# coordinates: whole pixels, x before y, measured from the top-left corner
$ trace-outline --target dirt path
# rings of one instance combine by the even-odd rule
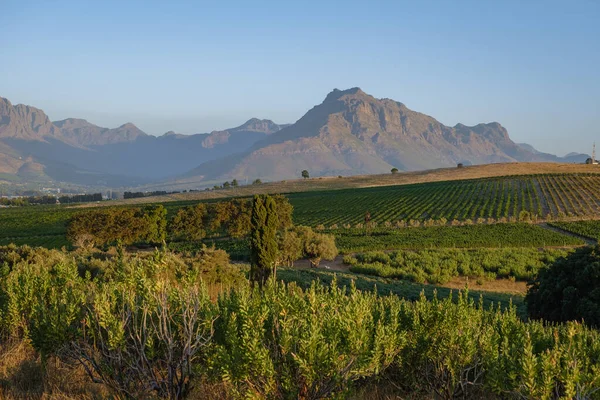
[[[585,236],[580,235],[575,233],[564,230],[560,228],[548,225],[548,223],[544,222],[544,223],[537,224],[542,228],[570,236],[578,238],[586,242],[587,245],[594,246],[598,244],[598,241]]]
[[[343,256],[337,256],[333,261],[323,260],[318,267],[318,269],[336,271],[349,272],[349,266],[343,263]],[[294,264],[294,268],[309,269],[311,268],[310,260],[306,259],[302,259],[295,262]]]

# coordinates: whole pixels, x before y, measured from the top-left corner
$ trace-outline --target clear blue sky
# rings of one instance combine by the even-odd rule
[[[150,134],[161,134],[168,130],[189,134],[236,126],[251,117],[269,118],[281,123],[295,121],[336,87],[342,89],[357,86],[376,97],[388,97],[405,103],[409,108],[429,114],[448,125],[497,121],[506,126],[513,140],[529,142],[541,150],[561,154],[571,151],[591,152],[591,142],[600,140],[600,1],[390,1],[156,1],[54,1],[0,0],[0,96],[44,109],[53,120],[76,116],[110,128],[131,121]]]

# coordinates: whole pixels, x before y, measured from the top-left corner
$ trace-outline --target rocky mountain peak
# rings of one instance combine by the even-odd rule
[[[340,99],[345,96],[363,97],[368,96],[366,97],[371,97],[364,92],[358,87],[354,87],[349,89],[344,90],[340,90],[336,88],[331,92],[327,95],[323,103],[331,102],[336,101]]]

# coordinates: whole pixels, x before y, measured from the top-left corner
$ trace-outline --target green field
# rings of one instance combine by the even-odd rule
[[[540,217],[582,216],[597,215],[600,207],[600,175],[584,174],[550,175],[520,176],[426,183],[368,188],[301,192],[286,195],[294,207],[294,222],[299,225],[332,227],[355,226],[363,222],[365,213],[369,211],[373,222],[383,225],[394,226],[398,221],[421,220],[473,221],[489,220],[512,221],[518,219],[523,210]],[[391,248],[445,246],[449,247],[514,246],[526,245],[547,246],[581,244],[571,239],[534,230],[521,229],[518,238],[507,237],[498,231],[511,228],[483,228],[482,234],[492,233],[486,238],[466,238],[459,234],[442,237],[427,229],[423,230],[423,239],[417,237],[421,234],[392,232],[366,239],[358,238],[350,232],[343,235],[341,245],[342,249],[363,249],[372,244],[376,249]],[[0,245],[12,242],[50,247],[59,247],[67,244],[64,238],[67,220],[82,208],[69,208],[62,206],[31,206],[27,207],[0,209]],[[179,208],[200,202],[196,200],[161,203],[167,208],[168,217],[172,216]],[[530,241],[523,238],[526,233],[536,235]]]
[[[553,222],[548,224],[555,227],[556,227],[569,232],[596,240],[600,240],[600,221],[596,220],[586,220],[584,221],[562,222]]]
[[[322,224],[326,226],[348,224],[355,224],[363,222],[366,210],[370,212],[372,220],[379,223],[412,220],[440,219],[453,220],[475,220],[479,218],[518,218],[522,210],[541,217],[549,215],[555,216],[570,215],[593,215],[598,213],[600,205],[600,176],[596,175],[570,174],[572,175],[546,175],[509,177],[427,183],[409,185],[298,193],[291,194],[289,198],[295,209],[295,220],[299,223],[313,226]]]
[[[325,231],[335,235],[337,247],[342,254],[346,254],[376,250],[394,250],[398,249],[421,250],[444,248],[455,249],[465,249],[488,248],[505,249],[525,248],[524,251],[547,247],[568,247],[585,245],[584,241],[578,238],[566,235],[534,225],[521,223],[507,224],[454,226],[389,229],[376,229],[367,235],[364,229],[341,229]],[[220,240],[206,239],[202,242],[173,242],[169,244],[169,248],[176,251],[194,252],[199,250],[203,243],[227,251],[234,261],[249,261],[249,242],[244,239],[238,240],[234,239]]]
[[[558,247],[584,245],[584,240],[545,229],[535,225],[520,223],[508,224],[451,226],[393,229],[376,229],[367,236],[364,229],[341,229],[330,231],[335,234],[337,247],[344,253],[374,250],[409,249],[456,248],[492,248],[515,247]]]

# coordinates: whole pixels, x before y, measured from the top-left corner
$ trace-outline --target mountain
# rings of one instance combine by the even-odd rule
[[[300,172],[306,168],[312,176],[327,175],[351,175],[389,172],[392,167],[407,171],[453,166],[459,163],[476,164],[524,161],[562,161],[558,157],[536,152],[518,145],[511,140],[505,128],[495,122],[473,126],[458,124],[453,127],[446,126],[428,115],[413,111],[400,102],[388,99],[377,99],[365,93],[359,87],[342,91],[336,89],[327,95],[324,101],[310,110],[297,122],[255,144],[247,151],[223,160],[205,163],[189,172],[185,177],[197,177],[206,180],[240,178],[256,178],[277,180],[300,176]]]
[[[280,130],[287,125],[278,125],[269,120],[252,118],[243,124],[234,128],[202,134],[182,135],[170,132],[158,137],[147,134],[130,122],[115,128],[100,127],[82,119],[73,118],[52,122],[42,110],[26,105],[12,105],[8,99],[0,98],[0,173],[18,176],[26,180],[55,180],[87,185],[120,186],[124,185],[131,186],[182,174],[201,163],[246,150],[256,142]]]
[[[131,142],[148,135],[131,123],[127,123],[115,129],[101,128],[82,119],[69,118],[61,121],[56,121],[52,123],[59,128],[64,138],[72,142],[84,147],[105,145],[126,142]]]
[[[323,102],[310,110],[294,124],[279,125],[270,120],[253,118],[234,128],[190,135],[183,135],[170,131],[158,137],[147,134],[130,122],[115,128],[100,127],[82,119],[73,118],[52,122],[42,110],[26,105],[12,105],[9,100],[0,97],[0,174],[17,177],[24,181],[57,181],[96,186],[135,186],[153,182],[167,185],[170,180],[183,178],[208,185],[211,180],[250,179],[277,180],[299,177],[302,170],[307,169],[312,176],[366,174],[388,172],[394,167],[406,171],[453,166],[458,163],[471,164],[524,161],[584,162],[588,155],[573,154],[563,158],[539,152],[529,145],[513,143],[505,128],[495,122],[470,126],[458,124],[450,128],[429,116],[409,109],[402,103],[389,99],[377,99],[356,88],[345,90],[335,90],[328,94]]]
[[[530,152],[534,154],[539,154],[542,152],[540,152],[531,145],[526,143],[517,143],[518,146],[525,150]]]
[[[542,158],[546,161],[556,162],[573,163],[585,163],[586,159],[590,157],[590,155],[582,153],[573,152],[567,153],[564,157],[560,157],[547,153],[541,152],[535,149],[532,145],[525,143],[518,143],[517,145],[522,148]]]

